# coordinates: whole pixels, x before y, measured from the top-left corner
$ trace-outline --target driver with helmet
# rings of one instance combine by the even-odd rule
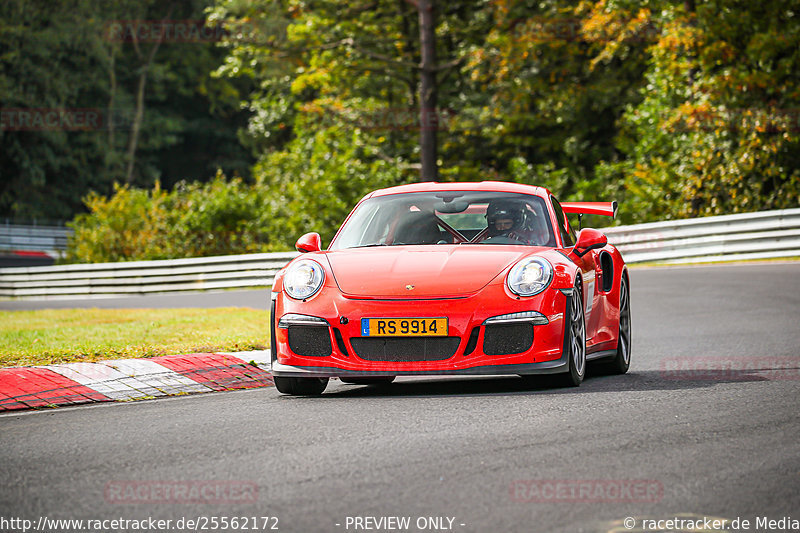
[[[529,228],[527,222],[529,216],[533,217],[533,213],[529,214],[524,204],[508,200],[495,200],[489,203],[486,214],[488,226],[488,237],[504,237],[515,240],[528,245],[542,245],[546,239],[542,240],[541,236]]]

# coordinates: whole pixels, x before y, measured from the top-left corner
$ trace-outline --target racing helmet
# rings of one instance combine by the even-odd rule
[[[500,200],[494,200],[488,205],[486,214],[489,236],[501,235],[513,231],[521,229],[525,219],[525,208],[512,200],[502,199]],[[508,219],[512,220],[512,227],[502,230],[498,230],[495,225],[496,220]]]

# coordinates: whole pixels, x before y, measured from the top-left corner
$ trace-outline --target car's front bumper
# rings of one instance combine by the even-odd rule
[[[397,376],[444,375],[525,375],[562,373],[568,370],[568,362],[566,356],[562,355],[559,359],[545,362],[513,365],[489,365],[458,369],[422,370],[413,370],[405,369],[401,370],[369,371],[346,370],[341,368],[316,366],[312,367],[301,367],[282,364],[276,361],[271,362],[271,374],[281,377],[364,377]]]
[[[274,294],[272,374],[276,376],[295,377],[368,377],[392,375],[474,375],[543,374],[566,372],[569,366],[564,354],[565,314],[571,295],[569,290],[548,289],[534,297],[522,299],[510,297],[502,283],[486,286],[480,293],[468,297],[436,300],[372,300],[347,298],[337,291],[327,291],[305,302],[291,299],[283,293]],[[367,360],[357,354],[351,341],[361,338],[360,319],[366,317],[442,317],[448,317],[448,336],[458,339],[458,347],[452,356],[438,360],[390,361]],[[546,322],[533,325],[532,344],[524,351],[499,355],[484,352],[488,318],[534,310],[546,318]],[[330,340],[330,354],[323,356],[299,355],[290,348],[288,328],[278,326],[280,319],[295,314],[315,317],[324,321],[318,325],[326,328]],[[477,330],[477,339],[470,343],[472,332]]]

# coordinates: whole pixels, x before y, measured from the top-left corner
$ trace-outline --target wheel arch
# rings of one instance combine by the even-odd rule
[[[573,289],[576,285],[580,287],[580,293],[581,303],[584,310],[586,307],[586,297],[584,288],[583,283],[583,274],[580,269],[577,269],[572,277],[572,285]],[[574,296],[574,289],[573,291],[573,298]]]

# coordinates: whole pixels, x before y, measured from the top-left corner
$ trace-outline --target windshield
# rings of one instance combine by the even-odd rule
[[[513,193],[461,191],[446,191],[387,195],[369,199],[360,204],[331,245],[330,250],[372,246],[461,244],[508,244],[538,246],[555,246],[555,237],[544,200],[540,197]]]

